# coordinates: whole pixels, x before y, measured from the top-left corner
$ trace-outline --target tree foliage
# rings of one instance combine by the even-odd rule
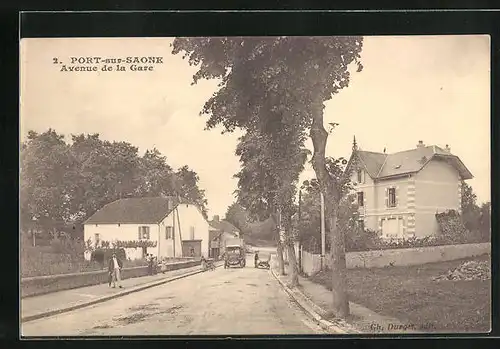
[[[462,185],[461,208],[462,214],[461,214],[463,223],[467,229],[474,235],[477,240],[484,241],[489,241],[491,233],[491,202],[484,202],[480,207],[477,203],[477,196],[474,192],[471,186],[464,181],[462,181]]]
[[[314,102],[318,101],[322,103],[328,100],[341,89],[348,85],[349,77],[348,65],[354,61],[361,70],[360,56],[362,37],[218,37],[214,38],[176,38],[173,44],[173,54],[183,53],[190,65],[198,66],[198,70],[193,77],[193,84],[202,79],[220,79],[219,89],[204,105],[202,113],[208,115],[207,128],[223,125],[226,131],[233,131],[236,127],[248,128],[249,124],[258,123],[265,127],[272,125],[275,117],[281,115],[292,120],[296,127],[303,129],[311,125],[311,114],[316,112]],[[261,111],[267,112],[270,109],[275,115],[265,114],[263,118]]]
[[[21,225],[22,231],[41,231],[47,238],[56,232],[64,231],[82,237],[81,223],[104,205],[120,198],[170,195],[179,196],[196,204],[206,213],[206,201],[204,191],[199,188],[199,176],[186,165],[175,171],[168,165],[167,160],[157,149],[147,150],[143,156],[139,156],[138,148],[126,142],[111,142],[100,139],[98,134],[72,135],[70,144],[66,142],[63,135],[59,134],[54,130],[50,129],[40,134],[30,131],[26,141],[21,145],[20,162],[20,197]]]
[[[347,161],[344,157],[336,158],[328,157],[326,160],[327,168],[330,176],[332,177],[342,198],[339,207],[337,225],[346,238],[346,247],[348,248],[355,242],[352,242],[363,228],[359,225],[359,216],[358,207],[352,195],[347,194],[354,188],[349,175],[345,175],[349,170]],[[306,249],[314,249],[317,245],[312,242],[321,242],[320,219],[321,206],[320,203],[320,195],[321,191],[319,183],[317,179],[306,180],[302,183],[301,218],[298,228],[303,242]],[[326,242],[327,251],[331,248],[329,238]],[[331,235],[330,227],[326,226],[326,235]]]
[[[173,54],[183,53],[183,57],[198,68],[193,77],[193,84],[200,79],[220,79],[219,89],[205,104],[201,113],[208,115],[207,129],[222,125],[226,133],[238,128],[250,131],[255,130],[266,135],[274,135],[281,130],[284,137],[292,133],[301,140],[309,132],[313,143],[314,151],[312,162],[320,187],[325,196],[327,223],[331,227],[331,237],[334,250],[332,255],[333,311],[343,318],[349,313],[345,275],[345,254],[342,234],[336,231],[336,218],[341,195],[337,189],[338,185],[329,174],[325,160],[325,153],[328,134],[324,128],[323,121],[324,102],[330,99],[343,88],[348,87],[350,75],[349,68],[351,63],[357,64],[358,72],[363,68],[359,60],[362,47],[362,37],[256,37],[176,38],[173,43]],[[281,186],[279,196],[280,203],[285,203],[293,189],[289,186]],[[292,183],[292,179],[286,174],[283,182]],[[290,221],[287,211],[285,223]],[[293,206],[287,205],[285,211]]]
[[[235,154],[240,157],[241,169],[235,176],[238,180],[238,203],[250,213],[254,220],[263,221],[269,218],[274,219],[275,225],[279,223],[286,234],[285,246],[289,249],[295,238],[291,219],[295,211],[294,199],[296,192],[296,186],[300,174],[304,167],[309,152],[304,146],[305,136],[294,130],[288,124],[275,124],[272,132],[265,133],[261,130],[257,129],[248,130],[246,134],[240,138]],[[297,266],[293,263],[296,259],[292,258],[292,285],[296,285],[298,281]],[[282,244],[278,243],[279,260],[282,274],[284,274],[284,266],[281,253]],[[278,230],[275,235],[278,241]]]
[[[203,216],[207,219],[207,201],[205,197],[205,191],[199,188],[199,177],[196,172],[192,170],[186,165],[175,172],[174,180],[176,184],[175,188],[175,192],[182,198],[194,203],[198,205],[202,211]]]
[[[250,226],[251,220],[247,212],[241,205],[237,203],[232,203],[228,208],[225,214],[225,219],[239,229],[242,234],[246,235],[250,233]]]

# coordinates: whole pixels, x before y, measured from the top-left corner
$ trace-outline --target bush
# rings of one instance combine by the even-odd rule
[[[120,249],[97,249],[93,251],[92,252],[91,257],[91,261],[96,262],[102,265],[106,263],[112,256],[113,253],[116,253],[117,257],[123,261],[127,260],[126,259],[126,254],[124,249],[122,248],[118,248]]]
[[[421,238],[412,237],[405,239],[382,239],[377,232],[369,230],[363,230],[358,227],[351,227],[345,237],[346,252],[377,250],[424,247],[471,243],[488,242],[488,235],[480,231],[469,231],[465,226],[458,212],[451,210],[443,213],[436,214],[436,219],[440,228],[440,234],[435,236],[429,236]]]
[[[435,215],[440,229],[441,237],[445,240],[451,243],[462,243],[467,242],[471,240],[472,234],[468,231],[463,222],[458,212],[454,210],[450,210],[443,213],[439,213]]]
[[[52,253],[59,254],[64,254],[69,255],[72,260],[82,260],[84,253],[85,249],[85,245],[82,240],[78,239],[64,238],[61,239],[57,238],[51,240],[50,245]]]
[[[345,248],[347,252],[354,251],[364,251],[376,249],[383,245],[383,243],[377,232],[369,229],[365,230],[358,228],[353,231],[345,235]]]
[[[102,266],[95,262],[89,262],[82,259],[78,260],[68,254],[60,253],[54,253],[50,246],[38,246],[34,247],[30,246],[21,246],[20,267],[21,277],[30,277],[81,272],[88,271],[101,270]]]

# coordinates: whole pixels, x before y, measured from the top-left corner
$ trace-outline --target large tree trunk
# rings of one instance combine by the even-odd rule
[[[283,256],[283,245],[282,247],[280,232],[278,215],[277,214],[273,214],[273,218],[275,223],[275,234],[277,241],[277,252],[280,275],[286,275],[285,272],[285,268]]]
[[[332,273],[331,277],[333,304],[334,312],[340,317],[344,318],[348,316],[350,312],[347,291],[346,269],[345,246],[344,235],[337,225],[338,204],[334,201],[331,208],[326,205],[327,218],[326,220],[327,230],[330,231],[330,265]]]
[[[295,287],[299,285],[298,276],[298,272],[297,261],[294,247],[293,242],[292,221],[291,214],[287,209],[283,220],[286,237],[286,243],[289,267],[289,272],[291,276],[291,280],[290,287]]]
[[[332,288],[333,311],[336,316],[343,318],[349,316],[349,307],[346,284],[346,268],[344,242],[343,236],[337,226],[337,220],[338,204],[340,196],[333,181],[326,168],[325,152],[328,134],[323,125],[323,104],[320,103],[314,113],[310,133],[314,148],[312,163],[318,181],[325,200],[325,215],[327,228],[330,232],[331,247],[330,252],[331,256]]]
[[[296,256],[295,251],[293,244],[294,243],[288,243],[287,246],[289,258],[289,265],[290,269],[291,277],[290,287],[295,287],[299,285],[298,274],[298,268]]]
[[[283,249],[281,241],[278,240],[277,249],[278,260],[279,266],[280,275],[286,275],[285,270],[283,255]]]

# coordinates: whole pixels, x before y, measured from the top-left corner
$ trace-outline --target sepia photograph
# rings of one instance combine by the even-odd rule
[[[489,35],[416,35],[412,36],[345,36],[26,38],[20,40],[19,200],[20,336],[25,339],[41,337],[319,335],[490,333],[491,329],[491,232],[490,101],[491,47]]]

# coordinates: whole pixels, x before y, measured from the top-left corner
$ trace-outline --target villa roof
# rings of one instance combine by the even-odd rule
[[[381,179],[419,172],[423,169],[428,162],[434,159],[445,161],[455,168],[460,174],[463,179],[469,179],[473,178],[471,173],[457,156],[452,154],[448,151],[434,145],[430,146],[424,146],[409,150],[389,154],[358,150],[355,151],[367,172],[374,179]]]

